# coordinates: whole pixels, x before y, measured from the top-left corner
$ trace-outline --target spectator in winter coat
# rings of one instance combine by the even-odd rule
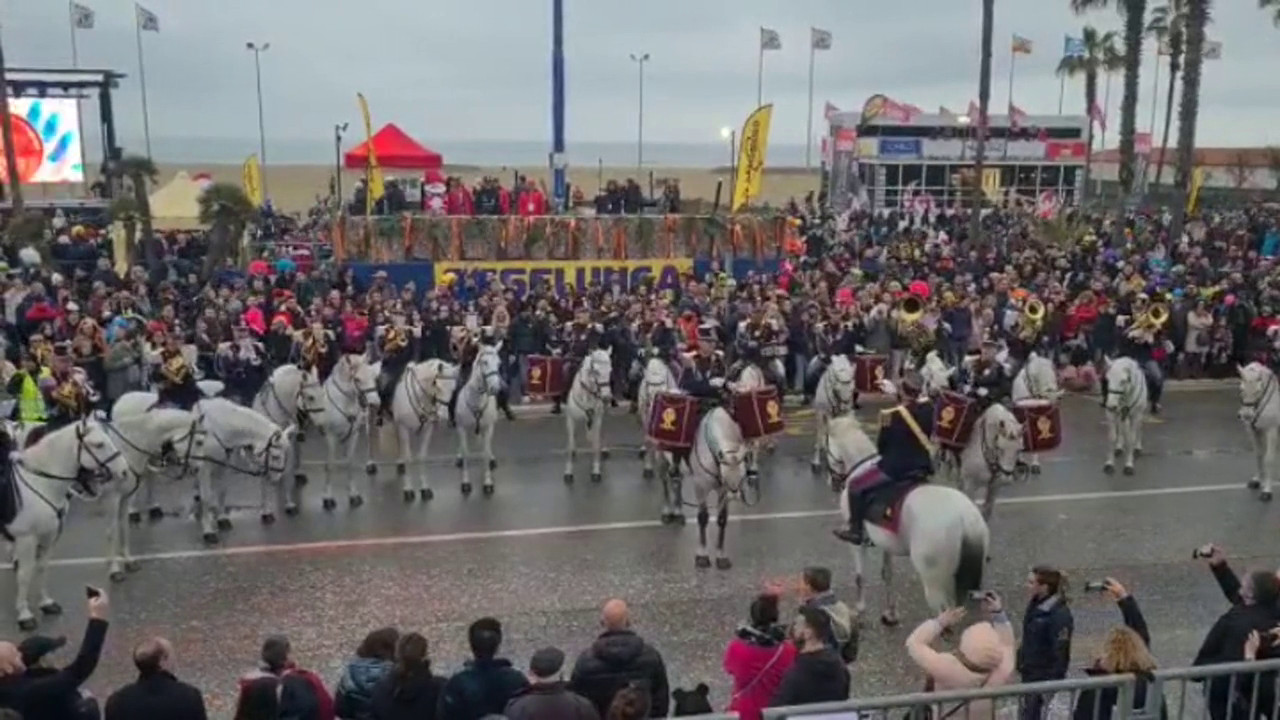
[[[1054,568],[1039,566],[1033,569],[1026,580],[1030,599],[1023,620],[1022,643],[1018,650],[1017,667],[1023,683],[1052,681],[1065,678],[1069,668],[1071,641],[1074,629],[1074,621],[1066,597],[1065,576]],[[1023,699],[1022,714],[1023,720],[1038,720],[1043,714],[1044,696],[1034,695]]]
[[[505,713],[506,720],[599,720],[599,715],[590,701],[569,690],[562,673],[565,656],[559,648],[550,647],[535,651],[531,659],[528,677],[530,685],[508,703]]]
[[[947,629],[960,621],[964,613],[962,608],[953,609],[923,623],[913,631],[906,641],[907,654],[927,676],[926,689],[938,691],[998,687],[1010,684],[1014,679],[1015,641],[1012,629],[998,596],[991,592],[984,600],[984,607],[991,619],[970,625],[961,635],[957,651],[953,653],[940,653],[931,646]],[[950,710],[948,714],[957,720],[991,718],[992,708],[990,701],[974,701]],[[960,709],[966,710],[962,717],[954,717]]]
[[[1103,646],[1103,652],[1085,672],[1092,676],[1114,674],[1133,674],[1136,678],[1132,702],[1132,709],[1140,710],[1146,707],[1148,689],[1157,665],[1149,650],[1150,636],[1146,623],[1136,601],[1118,581],[1108,578],[1104,583],[1106,591],[1117,604],[1122,614],[1124,625],[1110,629]],[[1074,720],[1111,720],[1119,696],[1116,687],[1095,690],[1084,690],[1078,695],[1073,715]],[[1167,718],[1167,708],[1161,699],[1161,718]]]
[[[571,689],[591,701],[602,717],[606,714],[616,692],[630,684],[647,690],[650,698],[650,717],[660,718],[668,716],[669,700],[669,687],[665,664],[660,653],[632,630],[627,605],[620,599],[610,599],[603,607],[601,621],[604,631],[577,659],[572,674],[570,684]]]
[[[108,625],[106,618],[108,603],[104,595],[89,600],[89,619],[79,651],[71,665],[52,673],[27,674],[21,652],[11,643],[0,643],[0,706],[17,710],[23,717],[55,720],[67,716],[62,713],[80,699],[79,688],[89,677],[97,666],[104,642]],[[166,716],[155,720],[169,720]]]
[[[837,598],[831,588],[831,572],[827,567],[814,567],[804,568],[801,579],[800,590],[804,605],[823,610],[831,617],[830,634],[823,637],[825,643],[849,664],[856,659],[858,640],[853,614],[849,607]]]
[[[1231,606],[1211,627],[1192,663],[1197,666],[1245,660],[1245,645],[1252,633],[1257,632],[1265,636],[1280,622],[1280,580],[1271,571],[1255,571],[1246,576],[1243,583],[1228,565],[1225,556],[1219,548],[1212,548],[1207,557],[1210,569]],[[1208,683],[1206,703],[1212,720],[1247,714],[1239,705],[1249,706],[1253,675],[1226,675]],[[1267,659],[1277,656],[1270,643],[1264,643],[1258,658]],[[1237,711],[1229,711],[1234,704]]]
[[[348,662],[335,689],[335,709],[337,717],[346,720],[367,720],[372,717],[371,703],[374,687],[392,670],[396,644],[400,635],[395,628],[382,628],[368,634],[357,650],[356,658]]]
[[[206,720],[207,715],[202,694],[198,689],[177,679],[169,670],[173,655],[170,643],[162,638],[153,638],[142,642],[134,648],[133,659],[139,674],[138,680],[119,689],[108,698],[103,720]]]
[[[779,624],[779,599],[777,593],[760,594],[752,603],[749,612],[749,624],[740,628],[726,649],[723,664],[725,670],[733,679],[732,693],[728,706],[730,712],[737,712],[741,720],[757,720],[775,693],[783,677],[795,660],[796,647],[788,642],[786,628]]]
[[[417,633],[409,633],[399,639],[396,652],[396,663],[394,669],[375,686],[372,699],[372,716],[374,720],[433,720],[436,716],[439,698],[445,682],[444,678],[432,674],[428,657],[428,643],[425,637]]]
[[[494,618],[486,617],[475,621],[468,629],[468,640],[474,657],[449,679],[441,693],[436,717],[442,720],[479,720],[489,715],[501,715],[509,700],[525,688],[528,682],[524,675],[514,668],[509,660],[497,657],[502,641],[502,624]]]
[[[799,617],[792,628],[791,637],[798,651],[793,664],[783,676],[770,702],[770,707],[782,707],[848,700],[851,677],[840,655],[830,648],[826,640],[832,633],[831,616],[822,609],[806,605],[799,608]]]
[[[239,679],[240,694],[237,703],[236,720],[251,720],[252,696],[263,697],[272,708],[269,717],[285,717],[300,720],[335,720],[334,701],[321,678],[313,672],[301,668],[291,659],[291,645],[286,637],[278,635],[269,637],[263,642],[260,667]]]

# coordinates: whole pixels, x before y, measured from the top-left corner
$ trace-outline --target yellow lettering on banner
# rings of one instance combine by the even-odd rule
[[[539,366],[534,366],[530,371],[531,379],[535,382],[540,381],[542,374],[542,368]]]
[[[883,364],[878,364],[874,366],[874,376],[877,381],[883,380],[885,376],[885,370]]]
[[[674,290],[681,286],[681,275],[692,271],[694,261],[688,258],[670,259],[563,261],[543,261],[441,262],[434,265],[433,273],[436,285],[443,285],[450,274],[456,275],[458,282],[474,281],[478,286],[496,282],[523,298],[531,289],[550,283],[557,295],[566,294],[568,288],[583,289],[594,282],[607,289],[616,284],[624,292],[633,290],[651,278],[656,291]]]

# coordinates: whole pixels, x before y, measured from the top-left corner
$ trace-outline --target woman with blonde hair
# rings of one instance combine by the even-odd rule
[[[1109,577],[1103,583],[1104,591],[1118,604],[1125,625],[1112,628],[1105,638],[1101,652],[1092,665],[1084,670],[1087,675],[1133,674],[1136,678],[1132,708],[1137,709],[1145,708],[1148,687],[1157,664],[1149,649],[1150,635],[1144,618],[1135,600],[1121,583]],[[1073,720],[1110,720],[1118,698],[1118,691],[1115,687],[1082,691],[1077,698],[1073,716]],[[1160,718],[1168,718],[1167,708],[1162,698]]]

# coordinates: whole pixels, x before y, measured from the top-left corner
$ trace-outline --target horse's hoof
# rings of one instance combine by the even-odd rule
[[[299,515],[299,508],[295,505],[291,505],[284,508],[284,514],[289,517],[293,517]]]
[[[640,449],[637,453],[637,459],[639,459],[643,460],[646,452],[644,449]]]
[[[425,502],[434,499],[434,491],[430,488],[421,488],[419,492],[420,499]]]
[[[299,430],[295,435],[295,440],[299,443],[305,442],[307,437],[306,432]]]
[[[727,557],[720,556],[715,559],[715,567],[720,570],[727,570],[732,568],[732,561]]]
[[[463,482],[460,487],[461,492],[463,496],[470,496],[473,490],[473,485],[469,482]]]
[[[38,624],[35,618],[31,617],[29,618],[23,618],[19,619],[18,624],[20,631],[25,632],[29,632],[33,631],[37,628]]]
[[[336,508],[336,500],[330,497],[327,497],[322,500],[322,505],[323,509],[328,510],[332,510]]]
[[[232,522],[229,518],[221,517],[216,520],[216,525],[219,530],[226,531],[232,529]]]
[[[396,475],[400,477],[404,476],[407,472],[407,467],[406,463],[398,462],[395,467]]]
[[[1270,502],[1272,499],[1272,492],[1263,490],[1259,495],[1259,499],[1264,502]]]
[[[700,569],[709,569],[711,566],[711,561],[709,557],[705,555],[699,555],[695,557],[695,568]]]
[[[364,503],[363,497],[357,494],[349,497],[349,506],[352,508],[356,508],[361,507]]]
[[[1135,470],[1134,466],[1127,465],[1123,467],[1122,474],[1126,476],[1132,476],[1135,474]]]
[[[1037,464],[1029,465],[1028,471],[1033,475],[1037,475],[1041,474],[1041,466]]]
[[[602,449],[600,453],[602,460],[607,460],[610,456],[610,450],[606,449]]]
[[[403,490],[403,499],[405,503],[412,503],[415,499],[415,495],[414,491],[410,489]]]
[[[566,485],[572,485],[575,479],[573,473],[565,473],[563,476],[563,480]]]
[[[50,602],[39,607],[41,613],[47,616],[60,616],[63,612],[63,608],[56,602]]]
[[[1106,463],[1103,467],[1103,472],[1108,475],[1112,475],[1115,471],[1115,466],[1111,463]]]
[[[365,470],[367,476],[372,477],[377,474],[377,465],[371,461],[366,463]]]
[[[815,462],[811,462],[810,467],[811,473],[815,474],[815,475],[820,473],[822,468],[819,463]]]
[[[644,468],[642,471],[642,479],[649,480],[654,479],[654,470],[650,468]]]
[[[266,525],[270,525],[275,523],[276,519],[275,513],[271,512],[261,513],[261,520],[262,524]]]
[[[463,466],[463,458],[459,457],[455,459],[455,468],[461,469]]]
[[[483,496],[488,497],[492,497],[495,492],[495,486],[492,484],[483,484],[482,487],[482,492]]]
[[[496,459],[489,459],[488,464],[489,470],[492,471],[497,469],[497,464]]]
[[[148,509],[148,518],[153,521],[159,520],[164,517],[164,510],[159,506],[154,506]]]
[[[1255,490],[1260,488],[1261,484],[1259,480],[1255,478],[1248,481],[1247,486],[1249,489],[1253,489]]]
[[[1145,453],[1144,452],[1143,448],[1139,447],[1134,449],[1134,453],[1135,457],[1139,457],[1143,455]]]
[[[136,560],[131,559],[125,561],[123,566],[126,572],[136,572],[141,569],[141,564]]]
[[[207,545],[216,545],[219,541],[219,535],[215,532],[204,532],[202,535],[203,542]]]
[[[128,516],[128,522],[132,524],[139,524],[141,521],[141,511],[129,511]]]
[[[881,613],[880,620],[881,624],[886,627],[897,627],[900,623],[900,619],[895,615],[887,613]]]
[[[295,473],[294,477],[294,481],[295,487],[301,488],[306,486],[309,482],[308,476],[304,473]]]
[[[123,570],[114,570],[109,573],[108,577],[110,582],[117,583],[124,581],[127,577],[127,573]]]
[[[603,479],[602,473],[598,472],[593,472],[590,476],[591,482],[596,483],[601,483]]]

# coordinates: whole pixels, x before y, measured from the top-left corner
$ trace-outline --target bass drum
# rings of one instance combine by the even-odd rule
[[[687,394],[668,392],[661,392],[654,396],[646,426],[646,437],[660,448],[666,450],[686,449],[692,447],[697,427],[697,399]]]
[[[854,360],[855,373],[854,377],[856,390],[861,393],[880,393],[879,383],[886,378],[886,371],[888,358],[883,355],[857,355]]]
[[[962,449],[967,443],[976,420],[972,407],[973,400],[964,394],[951,391],[943,391],[934,405],[934,436],[941,446],[957,450]]]
[[[1037,453],[1055,450],[1061,445],[1062,431],[1059,405],[1048,400],[1038,399],[1028,399],[1016,403],[1013,409],[1015,416],[1022,425],[1024,434],[1024,451]]]
[[[528,369],[525,380],[528,395],[535,396],[556,396],[561,395],[566,391],[565,380],[565,358],[558,356],[530,355],[528,359]]]
[[[779,433],[784,430],[785,425],[782,415],[782,404],[775,387],[761,389],[735,394],[733,398],[733,417],[740,427],[745,440],[752,440],[762,437]]]

